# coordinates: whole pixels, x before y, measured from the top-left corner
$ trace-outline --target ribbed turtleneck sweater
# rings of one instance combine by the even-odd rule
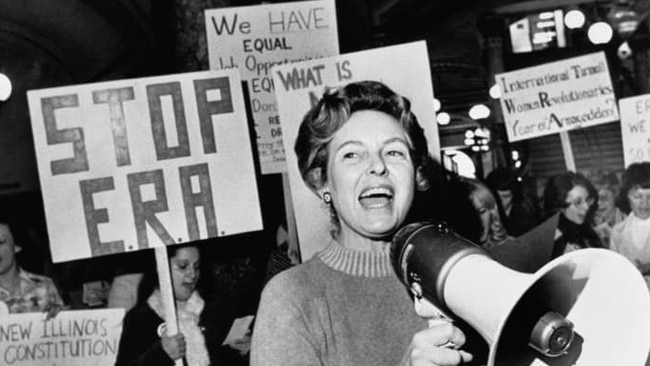
[[[426,322],[415,315],[413,304],[404,287],[398,280],[391,267],[388,247],[378,252],[350,250],[333,242],[324,250],[303,264],[278,274],[268,283],[263,292],[253,334],[251,357],[251,366],[289,366],[334,365],[338,366],[383,365],[389,366],[401,364],[413,335],[426,327]]]

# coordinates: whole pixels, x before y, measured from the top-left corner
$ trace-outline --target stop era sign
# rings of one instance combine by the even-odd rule
[[[57,262],[187,242],[206,238],[259,230],[262,226],[251,141],[239,76],[235,70],[224,70],[115,81],[30,91],[28,97],[38,168],[53,261]]]

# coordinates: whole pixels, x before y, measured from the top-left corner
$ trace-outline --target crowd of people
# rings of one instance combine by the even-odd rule
[[[331,237],[324,250],[297,267],[295,253],[288,253],[285,234],[269,257],[272,263],[262,263],[264,291],[245,311],[257,315],[249,336],[238,343],[222,344],[235,318],[242,315],[241,306],[226,303],[213,291],[214,267],[201,242],[168,247],[180,332],[168,335],[162,326],[165,316],[154,271],[143,253],[134,258],[135,264],[113,273],[97,306],[124,307],[126,312],[116,365],[166,365],[183,358],[191,365],[371,365],[451,365],[476,363],[480,355],[465,347],[466,333],[451,322],[431,326],[413,311],[413,302],[392,270],[389,249],[392,235],[406,223],[429,219],[445,221],[460,234],[488,250],[506,244],[552,218],[556,223],[554,239],[549,241],[549,261],[568,252],[585,248],[607,248],[625,256],[638,268],[650,287],[650,162],[632,164],[622,172],[621,184],[616,173],[565,171],[548,179],[540,199],[529,193],[516,169],[505,167],[495,169],[484,179],[462,177],[445,169],[430,157],[427,141],[408,100],[379,82],[356,82],[327,93],[304,117],[294,149],[304,182],[321,201],[331,217]],[[76,308],[63,300],[72,298],[60,293],[53,279],[23,270],[16,256],[22,248],[18,227],[9,216],[0,217],[0,314],[44,311],[54,318],[60,309]]]

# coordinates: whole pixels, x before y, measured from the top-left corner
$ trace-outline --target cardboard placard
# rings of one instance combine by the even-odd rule
[[[205,13],[210,69],[221,69],[238,67],[243,80],[247,82],[251,106],[257,134],[257,147],[263,174],[281,173],[286,171],[285,156],[279,119],[274,93],[274,86],[270,71],[273,65],[334,55],[338,54],[338,38],[335,5],[334,0],[317,0],[238,7],[207,9]]]
[[[114,81],[29,91],[28,96],[35,148],[53,261],[58,262],[136,250],[258,230],[262,229],[262,224],[251,141],[239,75],[236,70],[223,70]]]
[[[102,309],[98,310],[66,311],[61,312],[53,319],[45,321],[46,313],[11,314],[0,317],[0,364],[8,366],[54,366],[58,365],[75,366],[112,366],[115,362],[122,330],[122,322],[124,315],[124,309]]]
[[[626,167],[633,163],[646,161],[650,161],[650,94],[643,95],[620,99],[619,102],[621,117],[621,127],[623,150],[624,163]]]
[[[619,116],[606,58],[603,52],[591,54],[495,75],[495,79],[501,90],[500,101],[506,127],[509,142],[524,140],[574,129],[589,127],[618,120]]]
[[[426,43],[421,41],[401,45],[381,48],[310,61],[277,66],[273,68],[273,75],[280,114],[285,146],[293,147],[302,118],[328,87],[340,87],[355,81],[374,80],[383,82],[397,93],[407,97],[411,102],[411,107],[427,137],[430,154],[439,159],[439,140],[434,106],[433,102],[434,98]],[[308,189],[301,177],[293,149],[287,149],[287,164],[302,260],[306,260],[326,245],[330,239],[329,233],[331,226],[329,214],[318,197]]]

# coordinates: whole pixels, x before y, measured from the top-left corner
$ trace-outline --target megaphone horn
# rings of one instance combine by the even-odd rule
[[[583,249],[566,254],[548,263],[532,275],[512,270],[493,260],[485,250],[453,232],[443,224],[425,222],[406,225],[394,237],[391,249],[393,266],[399,278],[416,296],[425,298],[450,317],[460,318],[478,332],[489,344],[488,366],[501,365],[644,365],[650,351],[650,294],[641,273],[625,258],[607,249]]]

